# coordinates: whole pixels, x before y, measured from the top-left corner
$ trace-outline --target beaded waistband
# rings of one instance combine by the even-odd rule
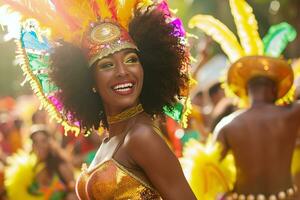
[[[298,189],[296,185],[294,185],[294,186],[287,189],[279,192],[276,194],[272,194],[268,196],[263,194],[253,195],[255,194],[249,194],[247,195],[243,194],[239,194],[235,192],[230,193],[226,195],[225,200],[287,200],[291,199],[297,195]]]

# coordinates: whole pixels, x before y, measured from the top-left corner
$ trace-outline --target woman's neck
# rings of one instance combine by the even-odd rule
[[[138,102],[134,103],[133,105],[126,107],[122,107],[112,106],[104,105],[104,110],[106,114],[106,116],[114,116],[119,114],[125,111],[138,105],[140,103]]]
[[[138,118],[140,118],[144,113],[143,109],[140,103],[137,105],[132,107],[123,111],[123,112],[116,114],[118,115],[112,116],[107,116],[109,134],[109,138],[121,134],[133,125],[137,119]]]
[[[127,131],[138,121],[140,121],[140,119],[147,115],[145,112],[143,112],[127,120],[117,123],[109,125],[108,130],[108,134],[109,138],[119,135]]]

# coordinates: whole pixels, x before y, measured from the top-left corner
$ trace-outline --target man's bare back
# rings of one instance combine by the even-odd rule
[[[244,111],[240,111],[233,114],[225,119],[218,125],[217,129],[218,139],[225,145],[224,156],[231,149],[234,155],[237,169],[237,179],[234,191],[240,194],[258,194],[262,193],[266,195],[275,194],[279,191],[283,191],[292,186],[292,179],[290,171],[291,165],[291,160],[300,123],[298,122],[299,116],[299,105],[295,104],[290,106],[281,107],[270,104],[260,104],[252,107]]]

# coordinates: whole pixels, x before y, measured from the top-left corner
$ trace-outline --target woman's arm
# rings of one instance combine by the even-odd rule
[[[164,200],[196,200],[196,199],[184,176],[182,169],[178,160],[161,137],[148,125],[137,125],[137,127],[132,130],[126,139],[125,142],[127,148],[130,156],[133,161],[142,168],[153,185],[160,194]]]

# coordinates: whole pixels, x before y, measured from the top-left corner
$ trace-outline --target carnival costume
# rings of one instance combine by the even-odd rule
[[[76,188],[77,196],[82,200],[95,199],[99,200],[110,199],[122,200],[120,199],[145,200],[160,200],[161,198],[158,192],[147,181],[136,175],[124,166],[119,163],[113,157],[119,148],[123,143],[126,136],[126,132],[122,134],[122,139],[115,149],[111,159],[99,164],[92,168],[88,168],[84,165],[80,176],[77,181]]]
[[[10,0],[0,0],[7,5],[0,7],[0,24],[7,26],[8,32],[7,39],[14,38],[18,46],[17,54],[27,81],[31,84],[32,88],[41,101],[44,108],[50,113],[52,117],[64,126],[66,132],[73,131],[79,134],[81,128],[86,129],[78,119],[74,118],[73,113],[64,107],[60,98],[60,88],[53,84],[49,76],[49,60],[52,48],[61,45],[60,41],[62,40],[80,48],[84,55],[89,67],[93,66],[98,60],[124,49],[133,49],[142,54],[144,49],[148,54],[154,54],[143,47],[145,41],[134,41],[131,35],[136,30],[130,30],[129,24],[134,17],[135,11],[142,13],[153,9],[159,11],[164,17],[164,23],[169,24],[172,29],[171,36],[176,39],[178,46],[172,46],[180,51],[183,58],[180,62],[180,76],[188,75],[189,57],[186,47],[185,33],[181,21],[172,14],[166,1],[160,1],[154,4],[151,0],[72,0],[68,1],[58,0],[20,0],[16,1]],[[160,199],[160,195],[147,183],[134,175],[112,158],[90,170],[84,170],[77,182],[77,194],[82,199]],[[185,124],[187,119],[183,113],[188,113],[188,109],[181,104],[188,105],[188,84],[182,86],[178,100],[173,109],[169,105],[163,109],[171,116]],[[138,105],[115,116],[105,118],[108,124],[119,123],[144,111],[142,105]],[[148,34],[147,30],[141,34]],[[142,27],[143,23],[138,25]]]
[[[64,200],[66,193],[66,189],[64,185],[60,180],[58,175],[54,175],[49,186],[45,187],[40,186],[36,181],[36,175],[40,172],[45,168],[45,163],[38,163],[36,155],[22,150],[19,150],[17,153],[7,158],[7,166],[5,170],[5,186],[7,193],[8,198],[12,200],[16,199],[33,200]]]
[[[47,110],[51,117],[64,126],[65,132],[72,131],[78,135],[81,129],[85,129],[80,123],[64,106],[60,97],[60,89],[51,80],[49,76],[49,61],[52,49],[60,44],[60,41],[69,42],[82,49],[90,66],[97,60],[123,49],[139,49],[129,34],[128,25],[133,18],[135,10],[145,11],[152,6],[164,13],[166,22],[171,23],[174,29],[173,33],[182,43],[184,47],[186,43],[185,33],[180,19],[174,17],[165,0],[155,4],[150,0],[86,0],[82,1],[74,0],[69,1],[53,0],[29,0],[31,1],[19,0],[15,1],[9,0],[0,0],[0,24],[7,28],[8,33],[5,37],[5,40],[15,39],[17,46],[17,59],[24,73],[25,77],[24,83],[29,82],[34,92],[39,98],[41,102],[41,106]],[[184,104],[184,106],[174,106],[174,109],[165,108],[165,110],[171,112],[172,116],[184,124],[186,124],[186,114],[188,113],[189,101],[187,93],[188,85],[180,92],[185,94],[180,97],[179,103]],[[188,61],[185,66],[182,66],[182,73],[187,73]]]
[[[226,80],[224,84],[227,94],[232,97],[238,97],[241,106],[248,106],[247,84],[249,80],[255,77],[260,76],[268,77],[276,83],[278,89],[277,96],[277,103],[281,104],[292,101],[294,89],[293,84],[294,76],[292,68],[287,61],[279,57],[289,42],[293,41],[297,35],[295,29],[285,22],[271,27],[267,35],[261,40],[258,31],[258,24],[253,13],[252,9],[245,0],[229,0],[232,14],[234,18],[241,45],[236,37],[223,23],[211,16],[207,15],[195,15],[189,22],[189,27],[194,28],[195,26],[218,42],[230,61],[231,65],[228,71]],[[186,146],[184,153],[184,163],[186,163],[186,173],[192,188],[198,199],[204,199],[211,200],[216,199],[218,194],[228,192],[233,189],[235,172],[233,159],[228,162],[228,158],[224,159],[221,163],[219,162],[221,150],[217,149],[222,147],[218,144],[211,144],[212,140],[205,148],[195,141]],[[269,197],[272,199],[285,199],[294,195],[297,189],[293,188],[285,188],[287,189]],[[251,194],[247,196],[246,195],[233,193],[228,195],[227,198],[235,200],[240,199],[265,199],[270,198],[263,195],[256,196]],[[207,174],[212,174],[211,177],[215,177],[215,181],[205,178]],[[204,176],[199,176],[201,169]]]

